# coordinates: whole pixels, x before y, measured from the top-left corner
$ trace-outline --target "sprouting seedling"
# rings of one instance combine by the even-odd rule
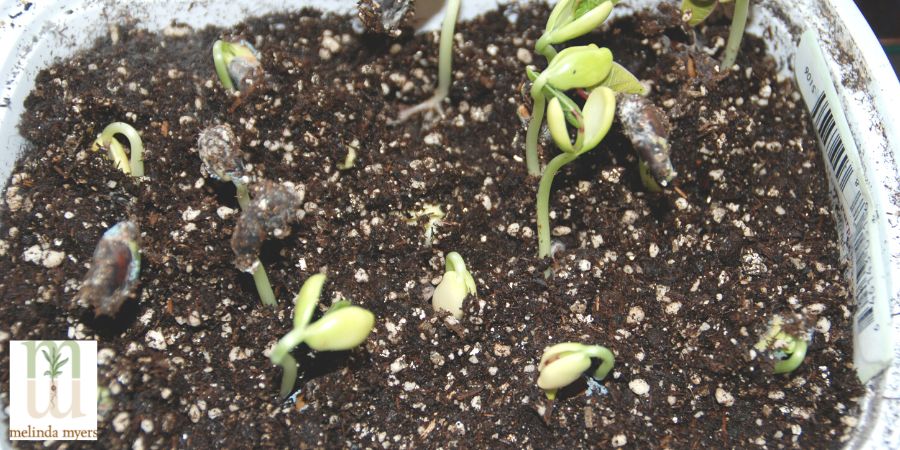
[[[729,34],[721,66],[723,70],[729,70],[733,65],[739,51],[749,12],[749,0],[682,0],[682,4],[681,9],[683,13],[683,19],[691,26],[695,26],[701,23],[715,10],[719,3],[729,3],[734,1],[735,5],[734,13],[730,27]]]
[[[236,189],[236,196],[241,209],[245,211],[249,208],[251,202],[247,185],[249,178],[245,172],[238,141],[230,126],[224,124],[209,127],[203,130],[198,139],[199,154],[202,162],[201,173],[226,182],[232,182]],[[251,271],[257,291],[263,304],[272,306],[276,305],[275,295],[263,265],[257,261]],[[263,237],[257,237],[258,245],[262,244]],[[258,246],[254,250],[258,252]]]
[[[56,404],[57,396],[58,392],[56,379],[62,374],[61,368],[69,361],[69,357],[60,360],[61,355],[57,346],[51,346],[49,353],[47,349],[42,349],[43,356],[49,365],[49,369],[44,372],[44,375],[51,377],[51,385],[50,404]]]
[[[544,351],[539,366],[538,386],[543,389],[549,400],[554,400],[558,390],[570,384],[579,378],[584,372],[590,368],[592,358],[600,359],[601,363],[593,373],[592,377],[598,380],[604,379],[614,366],[615,360],[612,351],[605,347],[597,345],[590,346],[578,343],[568,342],[547,347]]]
[[[300,207],[304,197],[304,191],[265,180],[254,185],[254,197],[252,201],[247,199],[247,206],[242,208],[243,212],[238,220],[231,238],[232,249],[235,254],[235,265],[241,270],[252,274],[262,302],[267,305],[274,306],[276,302],[271,286],[264,268],[258,257],[261,246],[268,235],[281,239],[289,235],[291,222],[302,219],[304,212]]]
[[[95,314],[113,317],[119,310],[124,301],[133,295],[138,281],[140,268],[139,233],[137,225],[129,220],[118,223],[104,233],[94,252],[91,266],[79,291],[78,295],[81,300],[95,307]]]
[[[423,227],[425,231],[425,245],[430,248],[433,243],[434,235],[438,227],[443,224],[443,220],[446,215],[439,205],[427,203],[419,210],[409,211],[405,222],[410,225],[417,225],[423,222]]]
[[[784,319],[780,316],[776,315],[771,319],[769,327],[754,348],[761,352],[767,352],[775,361],[773,370],[774,374],[788,373],[797,369],[804,359],[808,348],[809,336],[802,336],[798,337],[789,333],[784,330]]]
[[[417,105],[405,109],[400,112],[397,119],[391,123],[401,123],[407,120],[412,116],[420,112],[437,109],[442,114],[441,102],[446,98],[449,93],[451,81],[453,36],[460,7],[461,0],[446,0],[446,10],[442,25],[439,46],[438,86],[432,97]]]
[[[138,181],[144,176],[143,153],[143,146],[142,141],[137,131],[129,124],[122,122],[113,122],[104,128],[102,132],[95,141],[92,147],[94,151],[101,149],[106,149],[109,158],[113,161],[117,168],[137,179]],[[115,137],[116,134],[121,134],[125,136],[129,143],[130,149],[130,156],[126,154],[124,146]]]
[[[477,288],[473,277],[466,267],[461,255],[456,252],[451,252],[446,256],[445,271],[442,280],[435,289],[432,298],[432,306],[437,311],[445,311],[450,313],[457,319],[461,319],[463,315],[462,307],[465,299],[470,294],[477,297]]]
[[[609,17],[614,5],[620,0],[561,0],[556,5],[549,16],[544,32],[535,44],[535,51],[544,56],[549,62],[557,55],[556,51],[551,45],[561,44],[590,32],[604,22]]]
[[[609,49],[591,45],[569,47],[559,53],[542,73],[528,70],[529,77],[534,77],[530,93],[534,104],[526,136],[526,162],[529,174],[535,176],[541,175],[537,149],[537,140],[543,121],[548,96],[559,99],[561,106],[566,106],[567,120],[573,121],[572,111],[574,103],[567,97],[557,94],[572,89],[588,89],[603,85],[617,92],[644,92],[644,87],[625,68],[613,62],[613,56]]]
[[[539,248],[539,257],[549,256],[551,245],[549,218],[549,207],[550,193],[554,177],[562,167],[578,158],[582,154],[596,147],[610,129],[615,113],[615,93],[605,86],[599,86],[591,91],[582,111],[577,114],[580,119],[580,126],[576,132],[576,139],[574,144],[570,141],[565,116],[559,99],[555,97],[550,101],[548,113],[548,124],[553,140],[563,152],[552,159],[544,169],[540,182],[537,197],[537,221]]]
[[[238,43],[222,40],[218,40],[214,43],[212,52],[216,71],[221,83],[229,93],[242,89],[253,83],[262,74],[262,68],[259,58],[259,54],[249,42],[242,40]]]
[[[309,278],[301,288],[294,300],[295,307],[293,321],[293,329],[278,341],[270,356],[272,362],[282,367],[284,371],[280,391],[281,398],[287,397],[296,382],[298,364],[290,352],[302,343],[306,343],[311,349],[319,351],[338,351],[349,350],[363,343],[374,327],[374,315],[369,311],[361,307],[352,305],[346,300],[336,301],[319,320],[310,324],[311,319],[319,300],[322,288],[326,279],[325,274],[316,274]]]

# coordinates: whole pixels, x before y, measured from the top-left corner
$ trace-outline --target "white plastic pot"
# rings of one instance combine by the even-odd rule
[[[812,83],[823,90],[828,77],[837,82],[830,97],[832,112],[843,111],[848,126],[841,131],[847,153],[858,149],[854,177],[867,195],[870,210],[861,228],[869,240],[873,265],[870,276],[853,282],[872,289],[874,301],[883,303],[874,310],[877,318],[857,344],[855,359],[864,378],[869,378],[858,429],[847,448],[900,448],[900,356],[900,327],[900,318],[890,314],[900,310],[900,275],[900,189],[900,85],[873,33],[851,0],[770,0],[754,2],[748,32],[765,38],[782,74],[793,76],[795,71],[802,72],[797,84]],[[3,81],[0,96],[0,190],[4,187],[18,156],[28,147],[17,128],[26,96],[32,89],[38,71],[92,43],[94,39],[108,33],[109,25],[134,20],[142,27],[158,32],[176,21],[198,28],[210,25],[230,26],[250,16],[311,6],[335,12],[355,12],[356,0],[232,0],[227,2],[203,0],[168,2],[148,0],[113,1],[109,0],[47,0],[31,3],[14,0],[0,0],[0,71]],[[496,6],[496,0],[463,0],[461,19],[469,18]],[[660,0],[622,0],[613,14],[624,15],[639,9],[655,6]],[[816,48],[821,48],[822,64],[816,70],[814,83],[805,74],[809,62],[818,58]],[[419,0],[419,11],[435,11],[441,0]],[[424,28],[437,28],[441,17],[438,13],[425,22]],[[804,49],[798,53],[798,44],[806,33]],[[0,420],[0,432],[6,437],[5,420]],[[837,216],[842,217],[841,203],[836,201]],[[678,0],[662,0],[678,5]]]

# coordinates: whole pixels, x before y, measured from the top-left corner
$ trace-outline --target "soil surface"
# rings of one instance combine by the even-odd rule
[[[430,97],[436,78],[437,32],[399,38],[354,32],[353,20],[307,11],[252,19],[231,29],[192,30],[175,24],[157,35],[133,26],[117,28],[88,51],[40,72],[20,129],[33,145],[20,161],[6,190],[0,220],[0,399],[8,404],[9,339],[98,339],[101,393],[98,448],[336,448],[561,448],[626,446],[631,448],[838,447],[854,430],[861,388],[852,367],[851,300],[844,277],[822,164],[801,99],[789,80],[779,77],[760,40],[747,37],[734,71],[717,77],[713,67],[724,45],[728,20],[720,19],[693,36],[679,26],[676,11],[649,11],[579,40],[610,47],[618,61],[653,86],[651,97],[673,124],[671,139],[679,192],[648,193],[641,184],[634,152],[616,124],[601,145],[559,173],[550,199],[555,239],[564,245],[550,262],[536,258],[535,196],[538,180],[528,178],[523,160],[528,99],[521,94],[525,64],[545,64],[532,50],[549,12],[545,6],[511,7],[458,26],[454,51],[454,82],[442,117],[416,117],[403,125],[387,126],[400,109]],[[306,214],[285,240],[268,239],[261,256],[280,302],[274,311],[261,305],[250,276],[234,268],[230,239],[239,213],[233,185],[202,177],[196,142],[201,129],[228,122],[240,138],[249,172],[257,177],[304,186]],[[376,313],[375,331],[361,348],[337,354],[295,350],[301,368],[295,401],[279,402],[280,369],[269,361],[270,348],[291,328],[292,297],[311,273],[328,271],[321,309],[342,296]],[[112,320],[73,300],[103,231],[127,217],[140,223],[143,257],[138,294]],[[600,386],[583,379],[563,390],[552,406],[535,383],[542,349],[566,340],[605,345],[617,354],[616,367]],[[209,51],[219,36],[242,36],[258,48],[267,78],[238,102],[221,89]],[[791,375],[772,375],[769,364],[750,349],[776,312],[815,332],[806,361]],[[146,177],[138,184],[89,147],[106,124],[119,120],[133,123],[144,137]],[[433,313],[428,296],[443,274],[443,254],[459,251],[476,279],[479,297],[469,299],[459,324]],[[422,222],[409,224],[409,215],[428,204],[439,205],[447,214],[428,247]],[[359,155],[351,168],[340,170],[350,147]],[[545,139],[542,158],[545,163],[557,150]]]

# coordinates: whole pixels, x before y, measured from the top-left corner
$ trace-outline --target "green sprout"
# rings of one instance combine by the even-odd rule
[[[278,341],[270,356],[272,362],[282,367],[284,371],[280,391],[281,398],[286,398],[293,388],[296,381],[298,364],[290,352],[302,343],[306,343],[311,349],[319,351],[338,351],[349,350],[360,345],[373,330],[375,317],[371,312],[361,307],[352,305],[346,300],[341,300],[334,303],[320,319],[310,324],[326,278],[325,274],[317,274],[310,277],[304,284],[294,299],[295,307],[293,322],[293,329]]]
[[[92,150],[106,149],[108,156],[121,171],[135,177],[139,183],[140,177],[144,176],[143,153],[143,146],[142,141],[137,131],[129,124],[122,122],[114,122],[105,127],[92,146]],[[130,149],[130,163],[129,160],[129,155],[125,153],[125,148],[115,137],[116,134],[121,134],[125,136],[129,143]]]
[[[398,118],[391,123],[401,123],[407,120],[413,115],[423,111],[436,109],[442,113],[441,103],[449,93],[451,81],[453,36],[460,7],[461,0],[446,0],[446,10],[442,25],[439,46],[438,86],[432,97],[417,105],[404,109],[399,113]]]
[[[615,360],[612,351],[605,347],[597,345],[590,346],[578,343],[567,342],[547,347],[544,351],[539,366],[539,375],[537,383],[540,388],[544,390],[549,400],[554,400],[558,390],[570,384],[579,378],[584,372],[590,368],[592,358],[600,359],[601,363],[591,376],[598,380],[604,379],[614,366]]]
[[[243,211],[247,211],[251,203],[245,171],[237,138],[229,125],[225,124],[208,127],[203,130],[198,139],[199,154],[202,161],[201,172],[212,177],[225,182],[232,182],[236,189],[236,197],[239,205]],[[262,303],[274,307],[277,303],[274,292],[263,265],[257,261],[252,270],[253,279]]]
[[[682,0],[682,4],[681,9],[684,15],[684,18],[690,26],[695,26],[701,23],[715,10],[719,3],[729,3],[734,1],[735,5],[735,9],[721,66],[724,71],[732,67],[739,51],[747,20],[749,11],[749,0]]]
[[[222,84],[229,93],[233,92],[241,89],[241,85],[248,79],[252,80],[261,72],[261,66],[258,54],[251,44],[243,40],[238,43],[218,40],[214,43],[212,52],[216,72]]]
[[[548,94],[550,98],[547,122],[553,142],[563,151],[548,163],[541,175],[537,198],[537,225],[540,257],[548,256],[550,252],[549,206],[550,192],[555,175],[562,167],[578,158],[582,154],[596,147],[608,132],[615,116],[616,92],[643,92],[644,88],[636,78],[619,65],[613,63],[612,53],[607,49],[591,45],[570,47],[559,53],[542,73],[529,71],[529,75],[535,77],[530,93],[535,101],[534,113],[528,130],[529,136],[534,135],[534,141],[540,128]],[[591,89],[582,109],[563,93],[566,89]],[[532,164],[537,167],[537,148],[528,147],[529,172]],[[570,139],[567,123],[575,127],[576,139],[573,144]]]
[[[420,221],[424,221],[423,225],[425,232],[425,243],[426,247],[431,247],[433,243],[434,235],[438,227],[443,224],[443,220],[446,215],[439,205],[426,203],[421,210],[408,211],[408,217],[403,220],[409,225],[418,225]]]
[[[544,56],[549,62],[557,55],[556,51],[551,45],[561,44],[588,33],[603,23],[609,17],[614,5],[620,0],[562,0],[556,4],[549,17],[544,32],[535,44],[535,51]]]
[[[784,319],[780,316],[776,315],[771,320],[768,329],[754,347],[757,351],[769,353],[772,358],[776,360],[773,370],[775,374],[789,373],[798,368],[803,361],[807,352],[809,338],[797,337],[789,333],[784,330]]]
[[[45,359],[49,365],[49,370],[44,371],[44,375],[51,377],[51,389],[50,400],[51,404],[56,404],[57,396],[57,377],[62,374],[61,368],[68,362],[69,358],[67,358],[60,360],[60,354],[57,346],[51,346],[49,354],[47,349],[43,349],[42,352]]]
[[[463,315],[462,305],[466,297],[470,294],[477,297],[477,289],[474,279],[471,274],[467,269],[461,255],[456,252],[451,252],[446,257],[446,261],[445,265],[446,269],[442,280],[435,289],[432,299],[433,308],[437,311],[443,311],[451,313],[457,319],[461,319]]]

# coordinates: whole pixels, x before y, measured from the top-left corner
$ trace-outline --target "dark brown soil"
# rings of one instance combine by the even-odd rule
[[[654,86],[651,96],[669,115],[678,186],[683,193],[647,194],[640,182],[635,155],[616,125],[602,145],[559,173],[551,201],[552,225],[565,247],[552,262],[537,259],[534,208],[537,181],[526,176],[520,107],[531,105],[520,93],[525,62],[543,63],[531,50],[549,10],[510,8],[458,26],[454,82],[443,120],[417,118],[401,126],[385,126],[401,108],[429,97],[436,78],[437,33],[391,39],[382,35],[355,35],[350,20],[306,11],[251,20],[232,29],[155,34],[129,27],[97,42],[94,49],[41,72],[20,129],[33,145],[15,169],[0,217],[0,339],[99,339],[101,404],[99,448],[395,447],[404,448],[569,448],[625,444],[631,448],[836,447],[853,431],[861,391],[851,363],[850,300],[839,257],[820,158],[801,100],[789,81],[778,77],[759,40],[747,38],[736,71],[717,81],[701,46],[659,12],[620,21],[588,39],[612,48],[617,60]],[[201,129],[223,121],[236,129],[256,176],[305,185],[307,214],[285,241],[268,240],[261,255],[280,301],[276,312],[261,306],[250,277],[234,268],[229,240],[236,222],[233,186],[202,177],[195,143]],[[362,348],[337,354],[296,350],[301,373],[296,404],[281,404],[277,397],[282,370],[269,362],[268,351],[290,328],[291,299],[308,275],[328,269],[322,308],[344,295],[377,315],[376,329]],[[72,302],[99,236],[111,225],[130,216],[141,224],[143,259],[139,300],[127,302],[114,321]],[[602,393],[581,381],[561,392],[546,423],[542,416],[549,404],[535,382],[542,349],[565,340],[607,345],[618,359]],[[801,314],[816,331],[805,363],[792,375],[771,375],[750,350],[772,314]],[[249,39],[261,53],[267,81],[238,105],[219,87],[209,53],[214,39],[231,34]],[[443,272],[443,253],[459,251],[475,275],[480,296],[469,301],[461,325],[451,328],[434,314],[427,296]],[[89,148],[102,127],[115,120],[131,121],[144,136],[147,178],[138,185]],[[428,203],[440,205],[448,214],[432,247],[425,246],[423,227],[406,224],[406,215]],[[62,264],[49,268],[24,254],[64,251]],[[727,33],[724,21],[699,31],[708,48]],[[338,171],[350,146],[359,146],[355,167]],[[3,403],[8,402],[8,373],[0,373]],[[0,367],[9,367],[7,348],[1,349]],[[556,151],[547,143],[543,160]]]

